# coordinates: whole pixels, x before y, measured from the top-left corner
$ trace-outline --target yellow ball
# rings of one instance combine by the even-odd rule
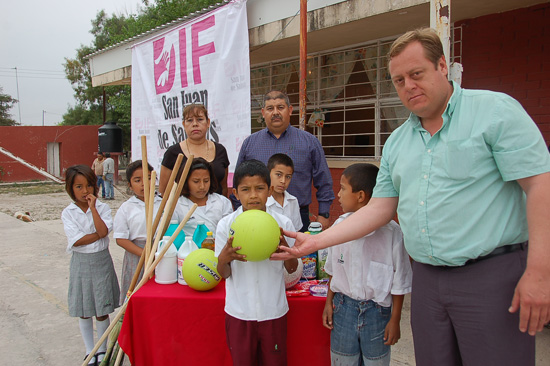
[[[280,230],[277,221],[269,214],[264,211],[258,210],[247,210],[238,216],[231,225],[230,236],[234,236],[233,243],[233,247],[242,247],[237,253],[246,255],[246,261],[261,261],[269,258],[271,254],[275,252],[279,244]]]
[[[215,287],[220,282],[221,277],[217,270],[218,261],[214,254],[214,251],[207,249],[197,249],[190,253],[185,259],[183,267],[183,277],[188,286],[198,291],[207,291]]]

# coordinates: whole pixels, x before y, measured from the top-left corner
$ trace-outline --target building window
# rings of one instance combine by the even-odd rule
[[[316,135],[321,142],[327,157],[336,159],[359,158],[380,159],[383,145],[391,133],[408,118],[409,112],[402,105],[392,84],[387,61],[387,54],[394,38],[372,42],[353,48],[328,51],[316,54],[308,55],[306,130]],[[262,99],[264,94],[271,90],[281,90],[287,93],[294,108],[290,123],[295,126],[299,126],[299,59],[295,58],[251,67],[252,133],[266,127],[261,114]],[[451,60],[460,62],[462,36],[460,27],[453,27],[451,34]]]
[[[391,132],[406,120],[408,113],[401,104],[391,82],[387,68],[386,54],[393,40],[373,42],[356,48],[326,52],[310,56],[308,60],[307,95],[307,113],[306,120],[307,130],[318,137],[328,158],[355,158],[359,157],[380,158],[382,146]],[[299,121],[298,109],[299,85],[299,59],[294,59],[251,67],[252,133],[265,127],[261,114],[261,107],[263,95],[270,90],[276,89],[286,91],[295,109],[290,123],[298,127]]]

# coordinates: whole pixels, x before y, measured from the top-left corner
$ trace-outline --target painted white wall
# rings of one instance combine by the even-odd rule
[[[293,16],[298,13],[300,6],[300,0],[247,0],[248,24],[248,29],[254,28],[266,24]],[[338,3],[345,2],[345,0],[309,0],[307,4],[308,12]]]

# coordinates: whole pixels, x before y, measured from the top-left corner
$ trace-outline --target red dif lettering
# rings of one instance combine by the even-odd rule
[[[174,45],[165,45],[165,37],[153,42],[154,70],[155,86],[157,95],[168,92],[172,89],[174,83],[176,63]],[[202,80],[200,66],[200,58],[209,54],[215,53],[215,47],[214,42],[210,42],[203,45],[199,45],[199,33],[215,26],[215,15],[211,16],[191,25],[191,49],[192,55],[193,77],[194,84],[201,84]],[[187,71],[187,35],[186,28],[181,28],[178,33],[180,72],[180,78],[182,89],[189,86]],[[170,46],[170,50],[164,48]]]

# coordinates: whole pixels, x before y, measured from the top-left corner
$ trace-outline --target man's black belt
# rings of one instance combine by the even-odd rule
[[[498,247],[488,254],[477,258],[466,261],[464,265],[472,264],[494,257],[514,252],[521,250],[526,250],[527,246],[527,241],[522,243],[512,244]]]

